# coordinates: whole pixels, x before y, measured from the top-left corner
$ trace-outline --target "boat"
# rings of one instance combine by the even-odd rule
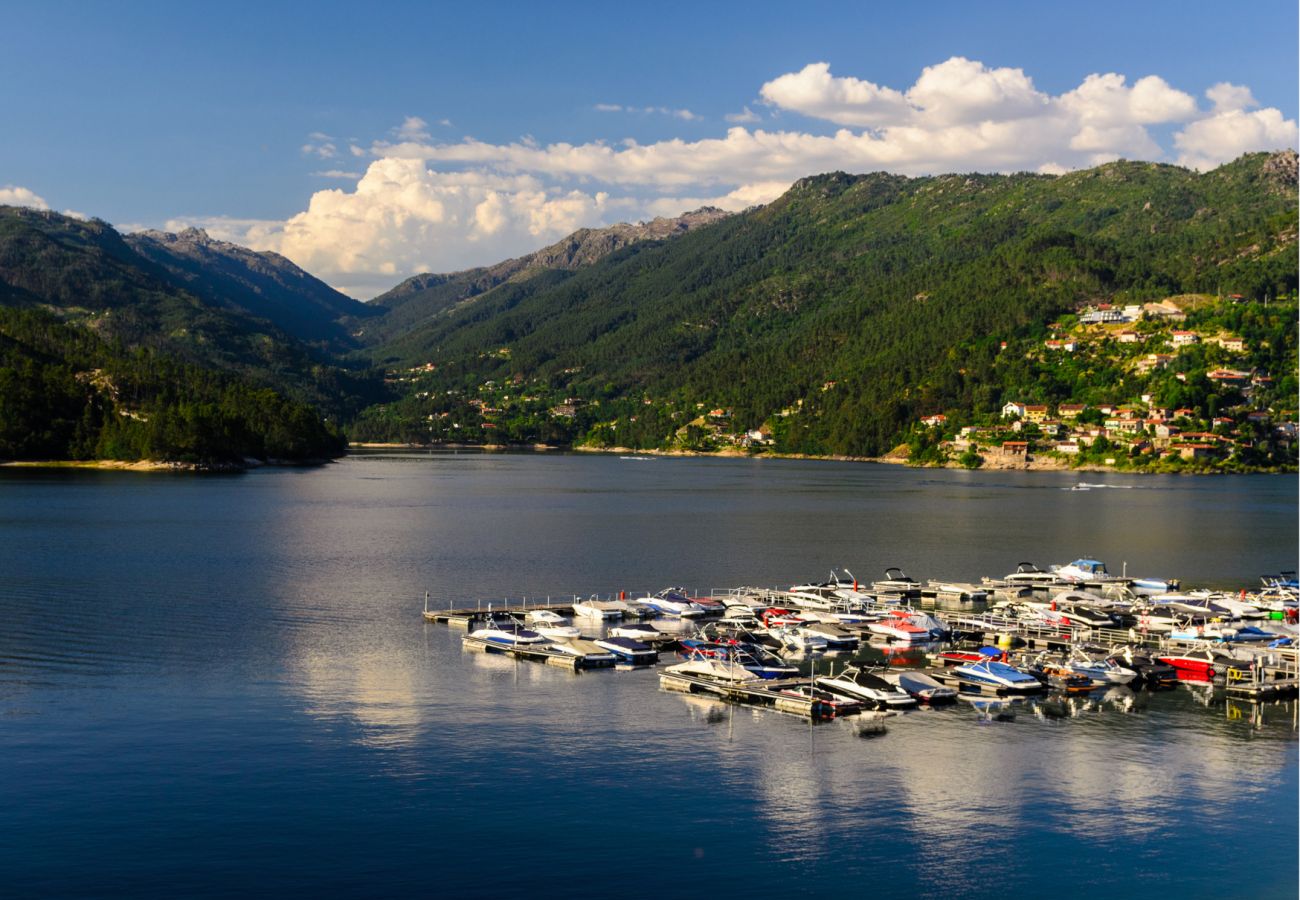
[[[1238,659],[1208,647],[1182,651],[1168,651],[1159,655],[1157,659],[1177,669],[1180,677],[1190,677],[1200,679],[1211,679],[1217,676],[1224,676],[1231,670],[1246,672],[1251,670],[1254,664],[1250,661]]]
[[[738,684],[754,681],[755,677],[748,669],[727,660],[695,657],[667,667],[663,671],[663,675],[672,675],[687,676],[727,684]]]
[[[869,703],[880,709],[896,709],[916,706],[917,700],[889,682],[872,670],[856,666],[848,666],[838,674],[822,676],[815,679],[816,685],[833,693]]]
[[[1061,584],[1062,580],[1056,573],[1042,570],[1032,563],[1028,562],[1020,562],[1016,571],[1006,576],[1003,580],[1006,584],[1013,586],[1025,586],[1033,588],[1048,587]]]
[[[549,649],[574,657],[589,665],[614,665],[619,661],[619,657],[591,640],[582,638],[569,638],[552,641],[548,646]]]
[[[683,588],[669,588],[658,592],[655,595],[636,599],[636,603],[643,605],[662,615],[674,617],[689,618],[704,616],[706,612],[705,608],[688,595]]]
[[[550,639],[533,630],[526,629],[522,623],[510,616],[489,614],[483,622],[469,632],[469,636],[492,645],[511,648],[544,646],[550,643]]]
[[[1063,566],[1054,567],[1053,571],[1058,579],[1070,583],[1095,583],[1115,581],[1121,580],[1117,577],[1109,574],[1104,563],[1098,560],[1082,558]]]
[[[1150,688],[1171,687],[1177,684],[1177,668],[1155,658],[1146,651],[1126,645],[1110,652],[1110,657],[1120,664],[1139,673],[1133,684],[1140,683]]]
[[[1087,677],[1101,684],[1130,684],[1137,676],[1137,671],[1118,665],[1112,658],[1094,659],[1075,646],[1063,663],[1065,667],[1076,673]]]
[[[867,705],[860,700],[848,699],[810,684],[801,684],[782,688],[779,693],[788,696],[817,701],[826,709],[830,710],[832,717],[840,717],[860,713]]]
[[[600,620],[622,619],[623,614],[623,604],[612,601],[603,601],[594,596],[589,599],[575,602],[572,607],[575,617]]]
[[[1027,671],[1053,690],[1069,693],[1089,692],[1099,686],[1090,677],[1080,674],[1049,658],[1041,657],[1027,665]]]
[[[608,634],[613,637],[629,638],[653,645],[675,641],[676,637],[660,630],[650,623],[625,623],[610,627]]]
[[[828,641],[822,635],[799,626],[788,625],[769,628],[768,633],[781,641],[783,646],[789,649],[807,652],[825,651],[828,646]]]
[[[958,693],[955,689],[947,687],[923,670],[909,669],[905,670],[891,670],[880,673],[881,678],[914,698],[919,702],[935,705],[956,701]]]
[[[878,593],[892,594],[905,597],[916,598],[920,597],[922,588],[921,583],[907,575],[900,567],[890,567],[885,570],[885,579],[872,583],[872,590]]]
[[[536,610],[526,613],[524,622],[529,628],[545,637],[553,639],[575,638],[581,636],[580,630],[576,627],[569,624],[564,618],[549,610]]]
[[[837,624],[828,623],[823,621],[815,621],[799,626],[799,631],[820,636],[825,642],[827,649],[852,649],[858,647],[861,641],[858,635]]]
[[[757,645],[738,641],[714,642],[697,639],[684,639],[681,643],[681,654],[688,659],[700,658],[725,660],[733,662],[749,671],[751,678],[773,679],[794,677],[799,674],[797,667],[785,662],[769,651]]]
[[[604,638],[595,639],[593,643],[616,656],[620,662],[631,665],[649,665],[658,661],[659,655],[658,651],[650,646],[633,638],[614,636],[609,636]]]
[[[934,636],[929,629],[913,623],[908,616],[891,615],[876,621],[868,623],[866,627],[871,632],[888,638],[893,641],[908,642],[921,642],[933,640]]]
[[[1006,663],[995,660],[990,657],[978,662],[966,663],[955,667],[952,671],[955,676],[964,683],[1014,693],[1031,693],[1043,690],[1045,686],[1037,678]]]
[[[968,584],[930,580],[928,584],[928,590],[934,591],[937,599],[951,602],[970,603],[986,602],[988,598],[988,591],[983,588]]]

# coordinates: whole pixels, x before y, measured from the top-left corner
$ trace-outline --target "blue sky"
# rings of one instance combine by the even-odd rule
[[[100,216],[125,227],[200,224],[227,238],[282,252],[351,293],[367,296],[422,268],[457,269],[527,251],[576,227],[671,212],[705,200],[734,208],[765,201],[799,175],[835,168],[857,171],[1067,170],[1122,155],[1206,167],[1246,150],[1296,144],[1297,5],[1293,2],[1223,3],[929,3],[910,11],[901,4],[757,4],[658,3],[627,10],[614,5],[318,4],[6,3],[0,98],[0,198]]]

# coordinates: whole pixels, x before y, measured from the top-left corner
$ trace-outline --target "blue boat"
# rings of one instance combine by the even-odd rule
[[[1044,690],[1044,685],[1035,677],[1005,663],[990,658],[981,661],[959,666],[953,669],[953,674],[965,683],[1013,693],[1030,693]]]

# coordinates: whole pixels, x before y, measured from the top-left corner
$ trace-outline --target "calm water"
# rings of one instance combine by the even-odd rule
[[[868,893],[878,896],[1208,896],[1295,897],[1297,880],[1297,741],[1295,704],[1234,707],[1189,689],[1020,712],[1003,722],[970,707],[894,717],[886,735],[865,741],[842,722],[812,729],[798,719],[659,692],[654,672],[604,671],[585,675],[461,651],[459,634],[420,620],[423,591],[450,602],[641,589],[791,584],[846,566],[866,580],[893,564],[915,576],[968,580],[1092,554],[1130,572],[1236,587],[1297,564],[1296,479],[1084,476],[1112,487],[1069,492],[1079,475],[934,472],[852,464],[562,456],[371,454],[319,469],[215,477],[0,470],[0,895],[381,895],[403,892],[498,896]]]

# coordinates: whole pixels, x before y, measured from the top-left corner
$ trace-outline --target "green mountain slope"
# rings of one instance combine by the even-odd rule
[[[348,317],[363,319],[379,311],[335,290],[278,254],[255,252],[231,243],[215,240],[199,229],[189,228],[177,234],[154,231],[125,235],[125,241],[134,251],[167,271],[174,281],[212,306],[234,310],[267,320],[295,338],[341,351],[355,347],[354,341],[338,320]]]
[[[423,274],[412,277],[371,301],[372,312],[379,314],[363,320],[346,320],[351,329],[367,346],[382,345],[401,336],[450,310],[473,301],[500,285],[524,280],[549,271],[571,272],[591,264],[624,247],[646,240],[666,240],[726,218],[728,214],[716,208],[706,207],[676,217],[660,218],[637,224],[622,223],[600,229],[581,229],[538,251],[493,265],[450,274]]]
[[[1006,390],[993,366],[1000,340],[1042,333],[1051,320],[1090,299],[1142,300],[1189,292],[1237,293],[1260,298],[1296,290],[1296,158],[1288,154],[1254,154],[1203,175],[1167,165],[1120,162],[1061,176],[952,175],[924,178],[835,174],[803,179],[778,201],[666,241],[632,244],[587,267],[508,282],[370,351],[400,368],[433,364],[434,372],[411,379],[408,399],[364,415],[358,434],[410,436],[412,423],[464,418],[452,398],[482,395],[486,382],[515,384],[543,410],[558,397],[587,401],[564,412],[577,439],[605,430],[632,446],[660,445],[686,424],[696,406],[727,409],[736,430],[776,424],[782,451],[876,455],[894,444],[918,414],[938,409],[992,411]],[[541,421],[537,407],[519,422]]]
[[[153,241],[150,254],[168,263],[164,266],[138,252],[109,225],[99,220],[82,221],[50,212],[0,206],[0,305],[49,310],[67,321],[86,326],[105,339],[128,348],[146,348],[188,364],[231,372],[313,404],[340,420],[383,394],[378,377],[342,366],[325,349],[304,344],[267,319],[251,314],[249,296],[258,286],[226,258],[211,266],[195,265],[184,271],[176,254],[163,252]],[[319,292],[295,300],[302,308],[321,307]],[[285,288],[278,300],[281,309],[292,305]],[[344,298],[333,305],[350,310],[354,302]],[[303,283],[310,287],[315,280],[303,274]]]
[[[147,349],[131,351],[104,341],[91,330],[67,323],[42,310],[0,308],[0,459],[34,460],[95,459],[172,461],[207,465],[242,465],[247,458],[303,461],[338,456],[345,446],[339,431],[325,424],[314,409],[238,377],[182,363]]]

